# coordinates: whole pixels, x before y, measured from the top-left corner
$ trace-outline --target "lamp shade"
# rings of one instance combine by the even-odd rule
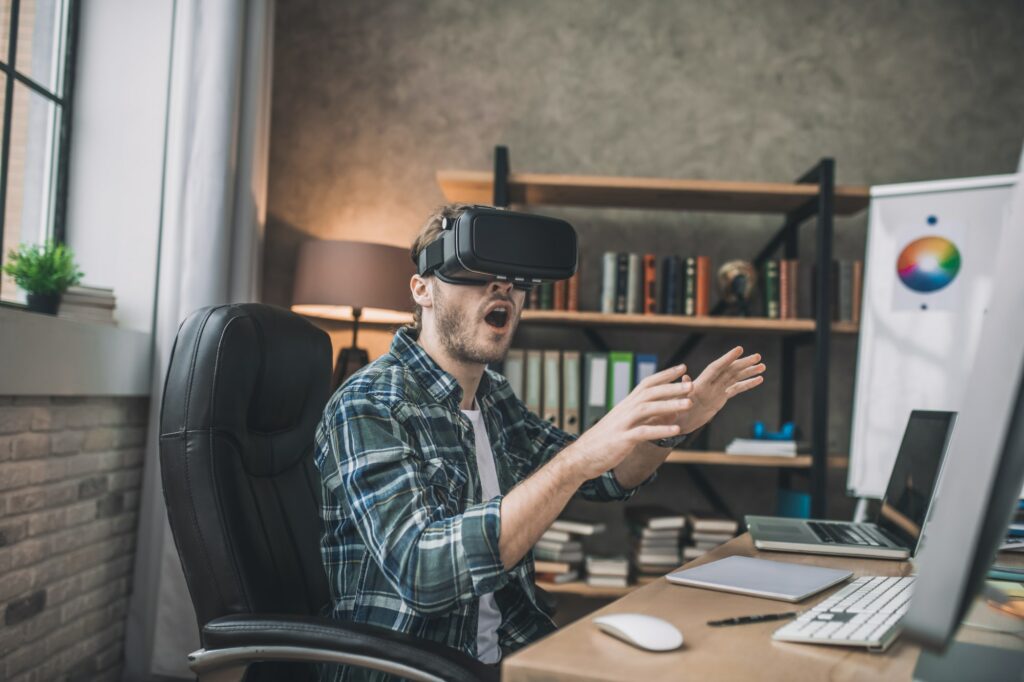
[[[324,240],[311,240],[302,244],[298,258],[292,300],[292,309],[298,313],[328,317],[348,317],[344,308],[358,308],[363,310],[363,320],[407,322],[412,306],[409,281],[415,270],[408,249],[389,245],[352,241]]]

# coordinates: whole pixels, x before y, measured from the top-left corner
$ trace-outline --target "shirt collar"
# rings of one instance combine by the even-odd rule
[[[419,381],[436,401],[443,403],[453,399],[456,404],[462,403],[462,389],[457,380],[449,373],[443,370],[417,342],[417,332],[407,327],[401,327],[395,334],[389,351],[406,367],[413,370]],[[494,386],[485,369],[476,396],[478,406],[483,405]]]

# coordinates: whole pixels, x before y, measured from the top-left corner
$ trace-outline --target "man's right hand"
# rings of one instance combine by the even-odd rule
[[[595,478],[616,467],[640,445],[655,440],[680,435],[680,428],[674,421],[680,412],[690,408],[693,402],[687,397],[692,389],[692,381],[685,375],[686,365],[679,365],[651,375],[639,383],[630,394],[560,454],[566,456],[567,462],[583,481]],[[682,382],[672,383],[681,377]]]

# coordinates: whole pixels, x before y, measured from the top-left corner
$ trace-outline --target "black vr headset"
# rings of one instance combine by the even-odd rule
[[[542,282],[569,279],[577,271],[577,238],[574,228],[565,220],[480,206],[475,206],[465,210],[457,219],[443,219],[443,233],[420,252],[416,268],[420,276],[433,274],[446,283],[461,285],[486,283],[495,279],[512,282],[516,288],[527,289]]]

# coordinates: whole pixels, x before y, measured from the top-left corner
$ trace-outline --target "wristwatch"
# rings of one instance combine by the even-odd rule
[[[692,432],[672,437],[657,439],[649,442],[659,447],[668,448],[676,448],[694,438],[703,430],[704,426],[702,426]]]

